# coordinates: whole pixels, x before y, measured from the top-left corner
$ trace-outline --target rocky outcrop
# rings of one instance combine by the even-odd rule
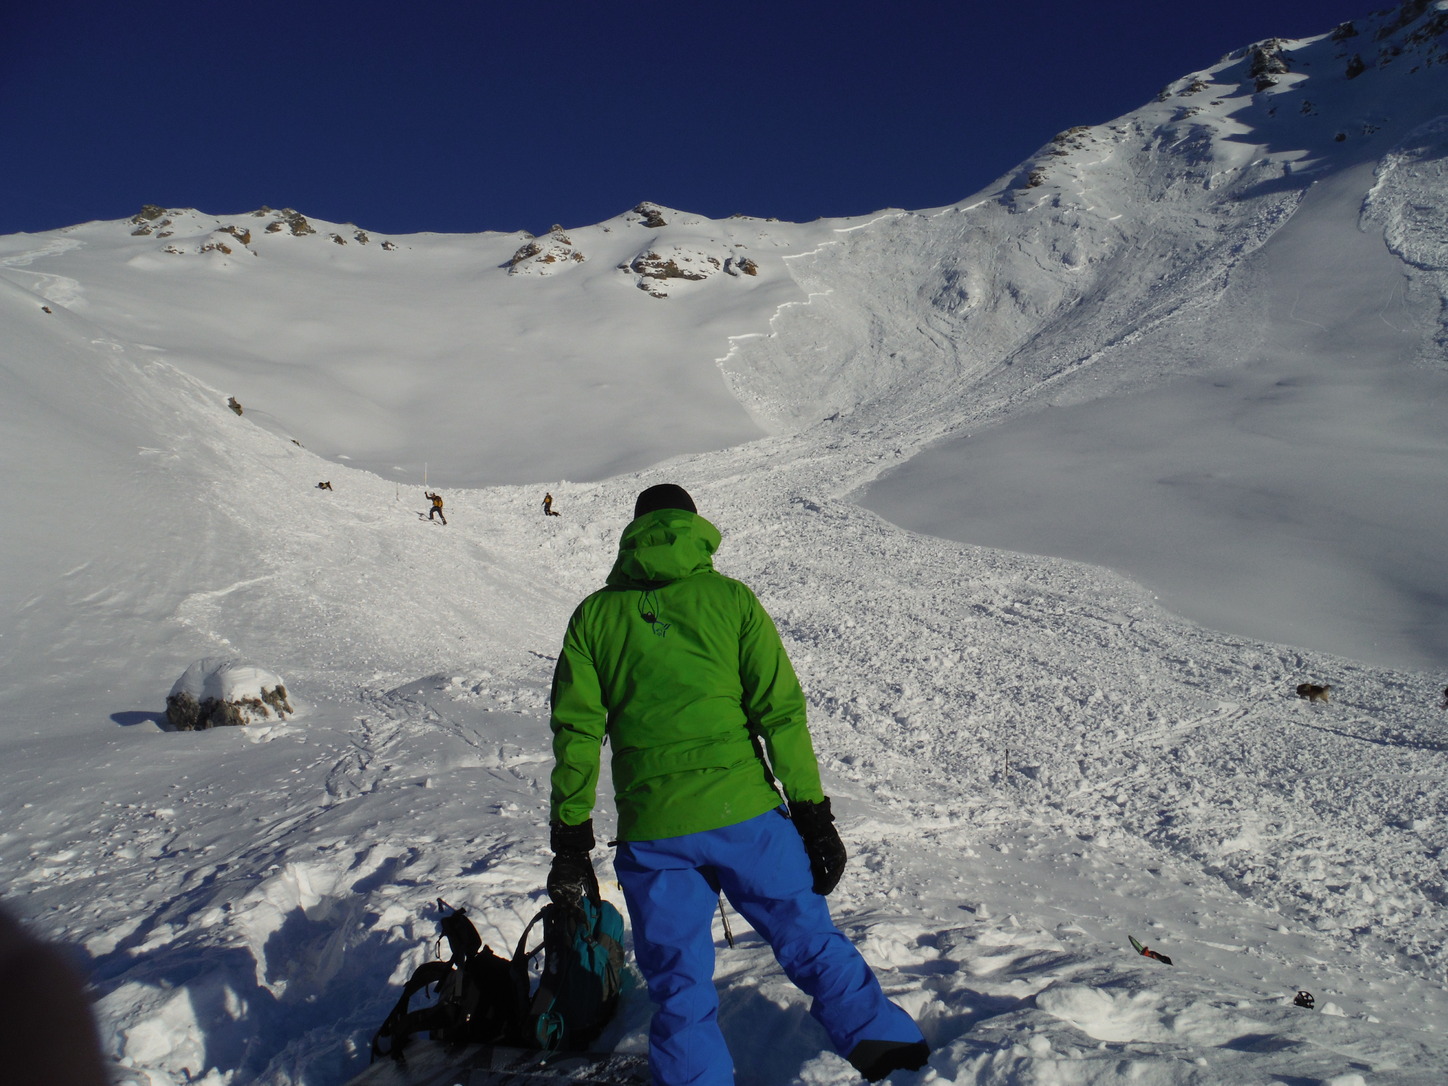
[[[1346,61],[1345,76],[1352,80],[1372,68],[1383,68],[1395,62],[1409,61],[1416,66],[1443,63],[1448,59],[1448,12],[1434,0],[1408,0],[1397,8],[1376,12],[1371,19],[1364,19],[1362,29],[1354,22],[1341,23],[1331,34],[1331,41],[1340,44],[1370,33],[1372,43],[1349,57],[1342,51],[1338,57]]]
[[[755,261],[738,253],[735,247],[722,246],[714,252],[686,246],[653,247],[642,251],[629,260],[618,265],[618,269],[633,275],[637,287],[656,298],[669,297],[671,287],[684,283],[702,282],[721,272],[734,277],[759,275],[759,266]]]
[[[143,205],[140,212],[129,221],[137,227],[131,232],[133,236],[147,236],[158,231],[157,236],[162,237],[170,236],[170,232],[164,229],[172,224],[172,220],[168,216],[167,210],[156,205]]]
[[[171,255],[194,255],[200,253],[212,253],[230,256],[243,250],[253,256],[259,256],[266,246],[255,244],[268,236],[289,236],[302,238],[314,234],[342,247],[354,242],[364,247],[375,241],[367,232],[349,225],[342,229],[321,232],[300,213],[292,209],[275,210],[264,206],[248,214],[252,217],[270,221],[252,226],[226,222],[192,209],[169,209],[147,204],[126,223],[133,227],[131,234],[138,237],[152,236],[158,239],[177,238],[159,251]],[[378,246],[385,251],[395,251],[399,246],[385,240]]]
[[[278,217],[266,226],[266,232],[272,234],[288,231],[294,236],[303,236],[317,233],[304,216],[292,209],[283,209],[275,213]]]
[[[671,255],[664,255],[654,250],[645,250],[620,267],[637,276],[636,285],[655,298],[668,297],[667,280],[702,281],[715,271],[722,269],[723,265],[719,259],[696,251],[688,252],[675,246]]]
[[[705,261],[717,268],[721,266],[717,259],[699,254],[700,267],[680,267],[680,261],[687,265],[694,265],[695,256],[680,255],[677,250],[674,256],[665,257],[654,251],[647,251],[638,255],[627,267],[642,277],[660,280],[673,279],[682,279],[692,281],[700,281],[708,277],[708,273],[701,269]]]
[[[529,237],[504,266],[510,274],[550,274],[567,267],[585,262],[587,258],[561,226],[555,225],[544,238]]]
[[[1254,81],[1255,89],[1260,92],[1276,85],[1278,81],[1277,77],[1289,73],[1289,68],[1283,53],[1286,43],[1280,39],[1271,39],[1252,47],[1249,53],[1249,73]]]
[[[1086,125],[1078,125],[1057,134],[1052,141],[1052,148],[1050,152],[1053,156],[1062,157],[1086,148],[1091,142],[1091,127]]]

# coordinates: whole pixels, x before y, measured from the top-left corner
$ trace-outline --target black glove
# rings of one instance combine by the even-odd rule
[[[825,896],[834,889],[840,880],[847,862],[846,849],[833,824],[834,820],[830,807],[830,800],[826,798],[819,802],[794,801],[789,803],[790,813],[808,855],[814,880],[813,890],[817,893]]]
[[[589,854],[595,843],[591,819],[573,827],[557,822],[550,823],[550,845],[555,855],[546,881],[550,901],[567,908],[578,908],[584,896],[598,897],[597,879]]]

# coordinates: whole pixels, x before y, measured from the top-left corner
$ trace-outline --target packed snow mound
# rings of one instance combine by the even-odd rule
[[[176,730],[197,730],[215,726],[276,722],[293,715],[295,711],[282,678],[273,672],[238,659],[206,658],[192,664],[174,684],[167,698],[167,718]]]

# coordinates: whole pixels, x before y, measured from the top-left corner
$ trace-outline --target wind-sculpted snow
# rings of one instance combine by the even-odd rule
[[[1444,222],[1441,203],[1424,198],[1425,194],[1448,192],[1448,171],[1443,163],[1448,147],[1448,117],[1439,117],[1415,130],[1385,157],[1379,168],[1377,181],[1364,204],[1364,220],[1381,231],[1389,247],[1411,270],[1411,274],[1428,301],[1437,301],[1440,308],[1437,331],[1419,356],[1424,365],[1442,369],[1448,356],[1448,225]]]

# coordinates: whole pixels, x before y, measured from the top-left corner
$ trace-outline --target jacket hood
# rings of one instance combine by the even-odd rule
[[[663,509],[638,517],[626,527],[620,539],[618,557],[606,581],[609,586],[625,586],[637,584],[655,584],[677,580],[695,573],[712,570],[712,556],[721,542],[721,534],[715,526],[698,514],[676,509]]]

